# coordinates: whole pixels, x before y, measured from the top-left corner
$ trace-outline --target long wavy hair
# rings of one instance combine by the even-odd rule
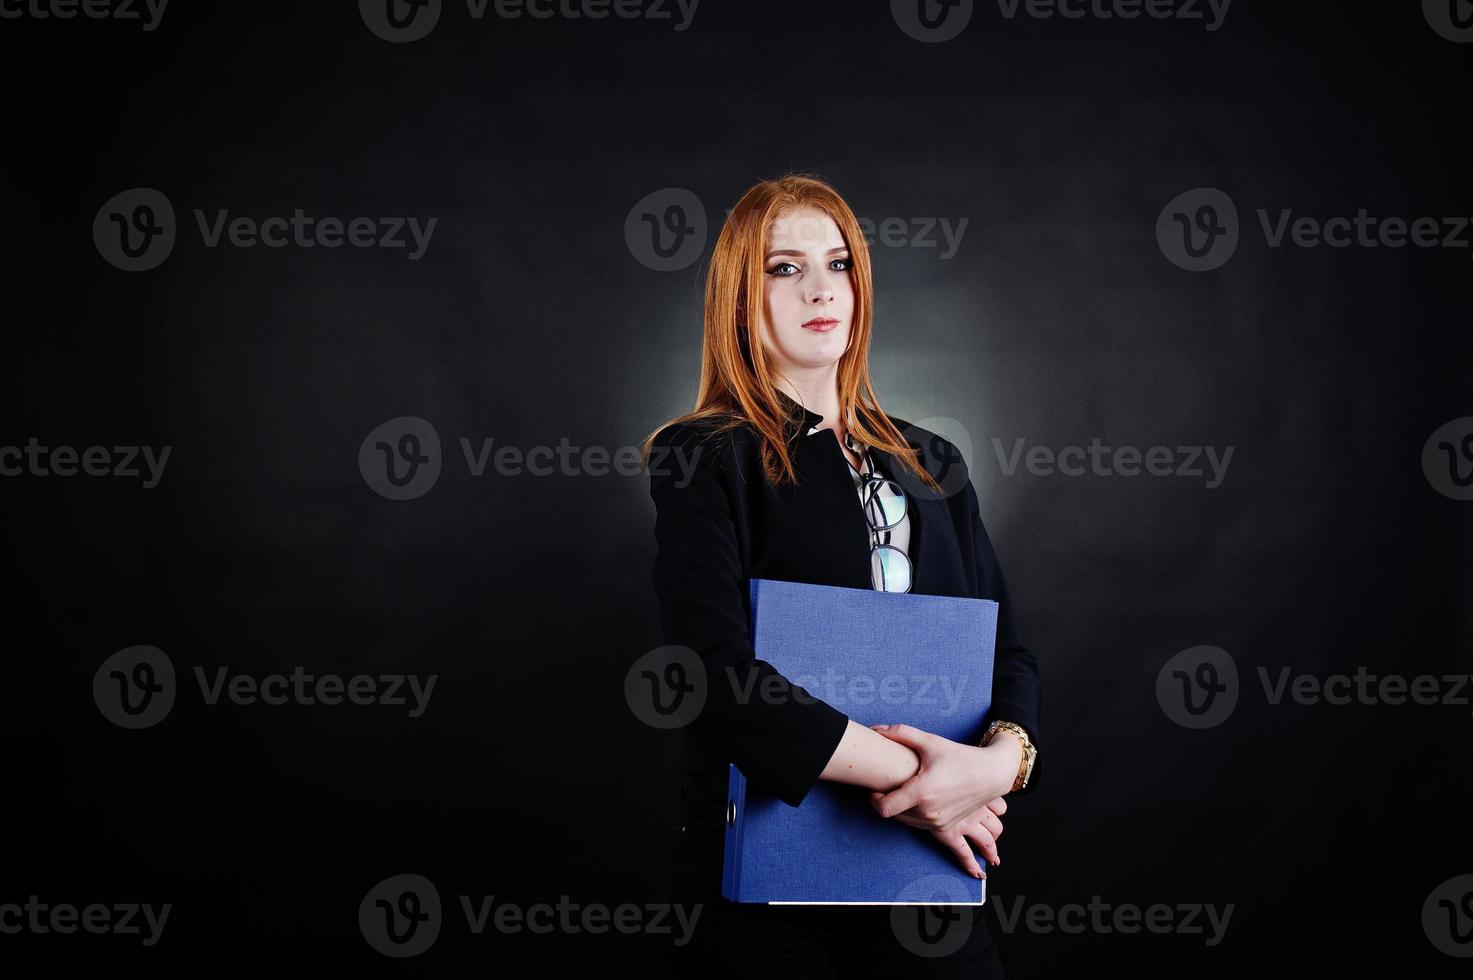
[[[850,273],[855,299],[848,346],[838,362],[837,381],[840,410],[855,441],[885,451],[935,491],[941,490],[893,423],[880,408],[870,380],[868,362],[873,320],[873,290],[870,257],[865,237],[851,208],[831,185],[811,174],[793,173],[762,181],[750,188],[728,214],[709,261],[705,287],[701,373],[695,408],[660,425],[642,442],[641,463],[646,463],[655,436],[671,424],[694,421],[713,422],[717,432],[748,423],[760,434],[763,471],[774,486],[797,481],[788,440],[795,424],[802,421],[797,409],[791,413],[780,399],[775,374],[763,340],[765,261],[770,221],[791,210],[810,206],[830,216],[838,227],[852,257]]]

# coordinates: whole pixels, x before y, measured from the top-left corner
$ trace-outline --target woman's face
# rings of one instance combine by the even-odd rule
[[[812,208],[802,208],[777,214],[770,227],[764,269],[764,341],[776,369],[787,376],[836,363],[848,346],[854,302],[850,254],[837,224],[827,214]]]

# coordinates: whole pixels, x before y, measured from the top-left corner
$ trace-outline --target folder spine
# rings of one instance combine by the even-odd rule
[[[722,896],[732,901],[740,901],[742,850],[745,826],[745,810],[747,787],[747,778],[735,764],[729,764],[727,807],[723,817],[727,824],[724,845]],[[749,624],[754,627],[757,620],[759,591],[756,579],[749,579],[748,585],[749,605]]]
[[[742,864],[742,849],[747,781],[744,775],[735,764],[729,764],[727,808],[723,816],[728,825],[725,838],[722,889],[722,896],[731,901],[740,901],[740,871]]]

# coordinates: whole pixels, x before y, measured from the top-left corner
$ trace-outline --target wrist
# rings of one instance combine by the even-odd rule
[[[984,748],[998,753],[1011,763],[1011,769],[1014,773],[1020,768],[1024,757],[1024,748],[1021,740],[1013,733],[1006,731],[999,730]]]
[[[989,782],[1002,785],[1001,795],[1011,791],[1023,762],[1024,752],[1021,742],[1010,734],[1005,737],[1000,733],[978,749],[983,755],[983,765]]]
[[[920,755],[908,746],[881,735],[884,743],[881,747],[883,754],[883,761],[881,766],[883,786],[873,787],[885,792],[891,792],[907,782],[919,772],[921,766]]]
[[[980,743],[985,748],[1000,746],[1005,747],[1007,758],[1017,760],[1016,776],[1004,792],[1016,791],[1026,786],[1031,776],[1037,754],[1027,730],[1012,722],[1001,720],[994,720],[988,727],[987,731]]]

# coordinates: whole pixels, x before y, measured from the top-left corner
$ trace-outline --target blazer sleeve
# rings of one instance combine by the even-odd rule
[[[1019,634],[1016,613],[999,560],[981,518],[976,492],[969,478],[965,486],[980,597],[992,599],[999,603],[992,703],[986,721],[1005,720],[1020,725],[1027,732],[1038,753],[1028,785],[1009,795],[1016,796],[1028,795],[1037,789],[1041,781],[1044,754],[1039,738],[1039,719],[1041,703],[1040,673],[1037,657],[1026,645]]]
[[[748,579],[742,567],[725,464],[716,438],[700,439],[701,429],[677,423],[659,432],[652,444],[664,453],[650,460],[650,493],[656,507],[655,534],[657,549],[653,572],[665,644],[687,646],[699,656],[705,667],[706,702],[690,725],[752,781],[797,808],[831,759],[846,729],[848,716],[790,681],[767,662],[756,657],[748,622]],[[683,465],[656,464],[656,460],[683,459]]]

